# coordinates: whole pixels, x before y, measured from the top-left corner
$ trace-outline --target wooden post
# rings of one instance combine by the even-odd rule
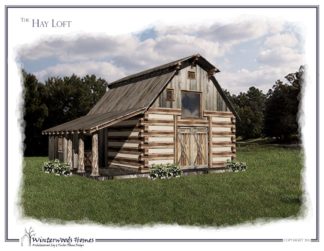
[[[62,161],[60,158],[60,161],[67,162],[67,144],[68,146],[67,139],[67,135],[63,135],[63,150],[62,148],[63,152],[63,157]]]
[[[105,168],[106,167],[108,166],[107,158],[108,156],[107,150],[108,152],[108,145],[107,140],[108,136],[107,134],[108,128],[104,129],[103,128],[103,133],[104,137],[103,142],[104,148],[103,146],[104,152],[103,156],[104,160],[103,163]]]
[[[49,160],[54,160],[54,136],[49,136],[48,143],[48,154]]]
[[[208,116],[208,126],[209,124],[208,133],[208,168],[212,168],[212,128],[213,130],[212,125],[212,117],[210,116]]]
[[[232,120],[232,124],[233,124],[231,129],[232,133],[234,133],[233,137],[232,135],[232,140],[233,146],[231,147],[232,153],[231,160],[233,161],[235,159],[236,155],[236,119],[237,118],[233,117],[230,119]]]
[[[53,156],[54,160],[59,158],[58,153],[58,136],[53,136],[54,139],[52,140],[54,140],[53,145],[54,150],[54,154]]]
[[[92,134],[92,159],[91,163],[92,165],[92,169],[91,176],[94,177],[99,176],[98,158],[98,132],[96,132]]]
[[[78,137],[78,168],[77,172],[80,173],[85,173],[84,160],[84,143],[83,134],[79,134]]]
[[[73,165],[73,169],[77,169],[78,167],[78,135],[76,132],[74,135],[73,133],[72,140],[72,155]]]
[[[177,147],[178,143],[177,145],[177,122],[178,116],[176,115],[174,115],[174,164],[178,164],[177,161],[178,163],[177,159],[178,157],[177,154],[178,156],[177,149],[178,151]]]
[[[51,136],[49,136],[48,139],[48,159],[51,160]]]
[[[70,170],[74,169],[73,168],[72,155],[72,135],[68,135],[67,138],[67,160],[66,160],[68,165],[70,166]]]

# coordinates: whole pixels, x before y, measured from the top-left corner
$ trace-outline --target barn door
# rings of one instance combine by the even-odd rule
[[[202,167],[208,165],[208,137],[207,128],[195,127],[188,127],[186,128],[182,127],[178,129],[178,140],[177,144],[178,154],[177,163],[182,167]]]

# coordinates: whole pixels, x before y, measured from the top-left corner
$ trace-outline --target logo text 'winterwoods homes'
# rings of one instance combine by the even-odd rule
[[[22,236],[21,241],[21,245],[24,246],[27,242],[29,246],[50,247],[62,247],[77,246],[82,247],[86,244],[89,243],[93,243],[95,242],[94,238],[90,238],[72,237],[71,236],[65,237],[50,237],[36,236],[36,235],[35,231],[31,228],[29,228],[29,230],[25,229],[25,234]]]
[[[91,238],[87,238],[73,237],[75,238],[69,237],[65,238],[59,237],[61,238],[43,237],[32,237],[32,246],[84,246],[84,244],[89,243],[93,243],[95,239]]]

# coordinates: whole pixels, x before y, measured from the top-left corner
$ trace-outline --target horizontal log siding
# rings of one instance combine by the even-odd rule
[[[212,142],[215,143],[232,143],[231,137],[227,136],[213,136],[212,138]]]
[[[181,119],[180,109],[155,108],[150,108],[145,116],[144,123],[144,127],[145,143],[144,145],[145,151],[144,157],[147,169],[153,164],[174,163],[175,143],[175,138],[176,136],[174,124],[174,117],[177,116],[176,128],[181,127],[208,127],[211,123],[211,132],[212,138],[210,154],[212,168],[224,168],[227,160],[231,160],[236,156],[235,135],[235,121],[234,116],[231,112],[205,111],[203,119]],[[209,116],[211,120],[210,124],[208,120]]]
[[[140,146],[143,141],[143,126],[141,118],[144,116],[138,116],[133,118],[120,122],[112,126],[107,129],[107,155],[108,167],[116,167],[129,170],[134,170],[134,172],[138,172],[143,168],[144,164],[142,159],[143,155],[143,151]]]
[[[172,148],[166,148],[162,147],[164,148],[148,148],[148,153],[149,155],[154,154],[174,154],[174,150],[173,146]]]
[[[150,167],[154,164],[170,164],[174,163],[174,160],[170,158],[171,159],[162,159],[148,160],[148,166]]]
[[[182,112],[178,109],[171,109],[151,108],[144,116],[144,142],[143,146],[144,150],[144,160],[145,164],[144,168],[148,169],[154,164],[159,164],[174,163],[174,114],[179,114]]]
[[[204,114],[206,116],[210,116],[212,128],[211,129],[212,133],[211,156],[210,156],[213,168],[225,168],[227,160],[232,160],[236,157],[235,130],[235,119],[233,114],[229,112],[221,112],[205,111]]]
[[[231,152],[232,150],[232,146],[215,146],[217,147],[212,147],[212,149],[213,153],[224,152]]]
[[[231,133],[232,131],[232,127],[225,127],[222,125],[218,126],[214,125],[212,128],[212,132],[227,132]]]
[[[130,137],[138,137],[140,133],[139,131],[135,131],[135,133],[132,129],[132,131],[114,131],[112,130],[108,132],[108,137],[119,137],[117,136],[121,137],[125,136]]]

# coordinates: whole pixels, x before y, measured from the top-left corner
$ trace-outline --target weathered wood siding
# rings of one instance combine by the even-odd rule
[[[48,152],[49,160],[54,160],[55,158],[55,137],[53,136],[49,136],[48,141]]]
[[[148,170],[153,164],[178,163],[181,155],[180,151],[179,134],[179,129],[186,128],[195,128],[199,134],[205,130],[207,134],[207,142],[201,146],[202,154],[208,155],[206,160],[198,163],[197,166],[215,168],[221,168],[225,167],[226,161],[231,160],[236,156],[235,133],[235,116],[230,112],[204,111],[202,119],[181,119],[181,109],[173,108],[150,108],[146,113],[144,117],[144,140],[143,144],[144,152],[144,167],[143,171]],[[188,163],[184,160],[180,160],[182,166],[188,167]],[[188,147],[193,151],[198,151],[196,146]],[[191,154],[195,156],[196,152]],[[200,141],[205,142],[205,140]]]
[[[210,151],[211,149],[210,157],[210,161],[213,168],[224,167],[227,160],[231,160],[236,157],[236,146],[235,142],[236,142],[235,132],[236,128],[235,123],[236,121],[234,115],[230,112],[221,112],[205,111],[203,116],[206,116],[210,122],[211,129],[210,134]]]
[[[229,111],[223,99],[217,90],[214,84],[208,77],[208,73],[202,68],[198,65],[194,66],[189,66],[180,70],[177,75],[175,75],[167,86],[161,94],[155,101],[151,107],[172,108],[181,108],[181,90],[193,91],[197,91],[202,92],[202,110],[221,111]],[[167,89],[174,89],[174,101],[167,101]],[[195,72],[196,78],[194,79],[188,79],[188,71]]]
[[[141,145],[143,137],[142,132],[142,116],[137,116],[132,118],[118,123],[108,128],[106,133],[107,137],[107,145],[106,149],[107,163],[108,168],[111,167],[116,167],[130,170],[135,172],[140,171],[143,167],[143,150],[141,149]]]
[[[78,164],[79,156],[78,157],[79,145],[78,134],[73,134],[72,143],[72,150],[73,154],[72,159],[73,165],[73,169],[77,169],[78,168]]]
[[[188,168],[195,166],[196,167],[208,167],[208,129],[210,128],[204,126],[202,127],[197,127],[188,126],[184,127],[178,127],[177,134],[177,138],[178,136],[176,148],[178,149],[176,163],[183,167]]]
[[[144,171],[149,169],[154,164],[161,164],[174,163],[175,161],[175,116],[179,115],[179,110],[173,109],[162,109],[158,108],[149,110],[145,114],[143,123],[144,133],[143,150],[144,148]]]

